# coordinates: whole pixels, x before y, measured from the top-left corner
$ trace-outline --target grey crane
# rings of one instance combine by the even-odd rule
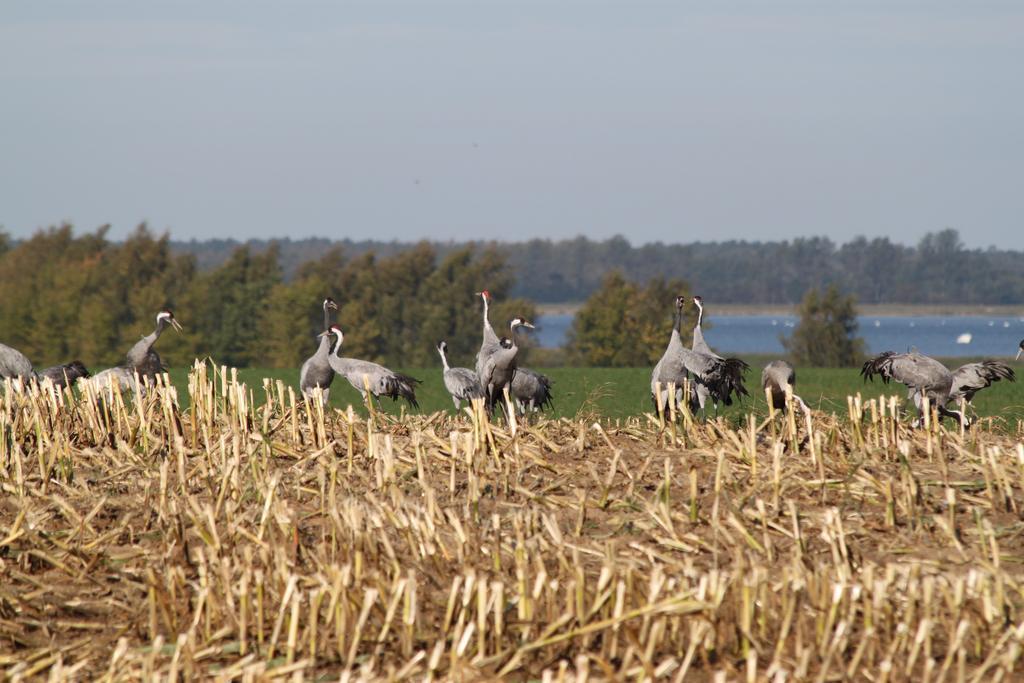
[[[1024,354],[1024,340],[1023,338],[1019,344],[1019,348],[1015,358],[1015,361],[1020,359],[1021,355]]]
[[[488,409],[492,412],[497,404],[501,402],[504,388],[510,385],[516,372],[518,348],[515,342],[515,332],[518,327],[535,328],[533,324],[517,316],[509,323],[510,337],[501,339],[498,348],[484,358],[479,376],[480,382],[485,391]]]
[[[722,378],[722,381],[709,384],[698,382],[695,387],[699,407],[703,409],[708,398],[712,398],[716,412],[720,402],[728,406],[732,403],[732,396],[734,392],[737,396],[748,393],[742,384],[742,375],[727,375]],[[697,320],[693,330],[693,338],[691,349],[724,361],[726,359],[714,352],[706,342],[702,331],[703,303],[702,297],[694,296],[693,301],[698,310]],[[738,384],[733,381],[738,376]],[[744,371],[748,368],[744,367]]]
[[[681,340],[679,329],[682,322],[682,311],[685,304],[685,298],[678,295],[675,299],[675,310],[673,316],[673,327],[668,345],[665,351],[652,371],[651,382],[651,396],[657,411],[667,410],[669,399],[668,388],[670,384],[675,386],[676,404],[681,404],[683,397],[683,390],[686,372],[682,364],[682,356],[685,350]],[[694,397],[692,393],[688,398],[691,404],[691,409],[695,408]],[[660,394],[656,391],[660,382]]]
[[[333,381],[335,373],[330,364],[329,357],[331,350],[331,341],[329,336],[320,335],[317,351],[302,364],[300,372],[300,388],[304,397],[312,398],[317,387],[321,389],[322,402],[325,407],[329,399],[330,387]],[[330,310],[338,310],[338,306],[332,298],[326,297],[323,302],[324,330],[329,329],[331,325],[330,316]]]
[[[997,361],[987,361],[967,364],[951,371],[938,361],[915,351],[905,353],[885,352],[867,361],[862,367],[861,374],[865,381],[873,379],[874,375],[879,375],[884,383],[894,380],[907,386],[911,397],[920,415],[914,424],[918,426],[923,416],[923,397],[927,397],[942,417],[956,418],[965,429],[972,424],[963,411],[947,408],[948,403],[963,399],[970,401],[978,391],[1002,379],[1015,380],[1014,372],[1007,364]]]
[[[145,395],[145,382],[142,376],[138,375],[139,383],[136,383],[136,375],[133,369],[123,366],[116,366],[104,370],[83,381],[91,385],[98,391],[110,389],[112,383],[118,390],[134,390],[140,395]]]
[[[443,364],[443,378],[445,386],[452,398],[456,412],[460,409],[462,400],[470,401],[485,397],[485,392],[476,373],[472,369],[461,367],[450,367],[446,356],[448,347],[446,341],[441,340],[436,346]]]
[[[476,358],[475,369],[478,376],[482,378],[483,368],[487,358],[500,349],[500,340],[490,323],[488,315],[489,303],[491,296],[487,289],[477,293],[483,299],[483,315],[482,338],[481,346]]]
[[[176,331],[180,332],[182,328],[175,318],[173,312],[169,309],[163,309],[156,315],[156,326],[153,332],[145,336],[130,349],[126,355],[127,363],[124,367],[138,372],[141,378],[151,380],[167,370],[159,356],[153,348],[154,344],[168,326],[173,327]]]
[[[26,356],[16,349],[0,343],[0,379],[7,378],[19,378],[25,381],[35,379],[39,381],[50,379],[55,386],[62,388],[82,377],[89,378],[89,372],[81,361],[75,360],[70,363],[46,368],[38,372],[34,371],[33,365]]]
[[[62,388],[74,384],[78,379],[91,377],[89,371],[80,360],[75,360],[70,363],[49,367],[39,371],[37,375],[40,380],[44,379],[49,379],[53,382],[55,386]]]
[[[144,396],[146,383],[154,380],[160,374],[167,371],[153,345],[169,325],[179,332],[183,329],[170,309],[163,309],[156,315],[156,326],[153,332],[145,336],[130,349],[126,355],[126,364],[106,369],[91,377],[88,381],[98,390],[109,389],[113,383],[120,390],[130,389]],[[139,381],[137,385],[135,378],[137,374]]]
[[[771,406],[777,410],[784,410],[786,406],[786,388],[788,387],[793,400],[807,413],[808,408],[805,402],[795,394],[796,373],[791,364],[782,360],[774,360],[764,367],[761,378],[762,389],[770,389]]]
[[[736,358],[724,358],[683,347],[679,334],[679,327],[682,321],[682,311],[685,301],[684,297],[678,295],[675,300],[675,309],[673,331],[667,348],[652,374],[651,388],[655,404],[664,407],[668,397],[667,391],[663,389],[661,395],[655,396],[654,391],[655,383],[659,380],[664,388],[667,382],[674,381],[677,387],[677,398],[682,396],[678,389],[687,371],[696,385],[702,384],[709,388],[728,386],[739,395],[748,395],[743,383],[743,373],[750,367],[743,361]],[[703,411],[704,405],[700,403],[700,394],[693,392],[697,395],[688,397],[692,410],[695,404]],[[731,404],[731,397],[726,403]]]
[[[411,407],[419,408],[415,393],[415,384],[422,382],[407,375],[392,371],[381,365],[368,361],[342,357],[338,355],[345,336],[339,325],[335,324],[321,334],[328,337],[332,335],[336,338],[336,343],[328,358],[331,366],[335,373],[346,378],[349,382],[360,394],[365,402],[369,400],[364,382],[368,382],[370,394],[376,397],[386,396],[394,400],[404,398]]]
[[[4,344],[0,343],[0,379],[13,378],[19,378],[26,381],[36,376],[32,364],[26,356],[18,350]]]
[[[517,367],[510,386],[510,392],[516,403],[520,414],[553,407],[553,395],[551,390],[552,382],[547,376],[528,368]]]

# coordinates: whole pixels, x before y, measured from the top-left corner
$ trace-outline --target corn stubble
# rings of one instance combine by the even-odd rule
[[[947,430],[935,419],[912,431],[895,398],[866,402],[851,396],[847,415],[794,415],[791,409],[732,428],[723,421],[700,424],[682,406],[618,422],[522,420],[508,425],[488,421],[478,405],[460,415],[393,416],[371,411],[367,417],[308,404],[279,382],[248,388],[226,369],[197,365],[190,378],[191,408],[181,412],[174,387],[161,387],[138,399],[8,388],[0,414],[0,666],[9,678],[145,680],[306,680],[511,678],[580,681],[590,679],[977,681],[1019,677],[1024,630],[1023,425]]]

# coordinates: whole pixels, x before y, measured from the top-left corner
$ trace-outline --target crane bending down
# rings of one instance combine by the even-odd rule
[[[762,372],[762,388],[770,390],[771,402],[772,407],[777,410],[786,410],[786,388],[788,387],[793,400],[797,403],[804,412],[809,412],[808,406],[795,392],[796,374],[794,368],[788,362],[781,360],[775,360],[766,365]]]
[[[679,328],[682,322],[682,310],[685,303],[684,297],[678,295],[675,300],[675,309],[673,329],[667,349],[653,371],[651,383],[652,397],[657,407],[664,409],[668,400],[667,383],[675,383],[677,402],[681,402],[682,397],[681,386],[688,371],[692,377],[695,385],[704,384],[706,388],[729,386],[731,391],[735,390],[738,395],[749,395],[743,384],[743,374],[749,367],[744,361],[734,358],[724,358],[683,347],[679,333]],[[700,395],[695,391],[688,398],[692,410],[705,407],[700,402]],[[662,390],[659,396],[655,394],[656,382],[661,382]]]
[[[81,361],[77,360],[67,364],[54,366],[36,372],[28,358],[18,350],[4,344],[0,344],[0,379],[11,378],[19,378],[25,381],[35,379],[40,382],[45,379],[50,379],[56,386],[61,388],[74,383],[77,379],[90,376],[89,372]]]
[[[79,378],[89,378],[90,374],[88,370],[81,361],[75,360],[70,363],[48,367],[38,372],[37,376],[40,381],[44,379],[49,379],[53,382],[55,386],[62,388],[73,385]]]
[[[874,375],[880,375],[884,384],[894,380],[906,385],[920,417],[913,422],[918,425],[923,417],[923,397],[927,397],[936,408],[941,416],[956,418],[966,430],[972,423],[962,411],[948,408],[949,402],[958,402],[962,397],[969,403],[977,392],[1002,379],[1015,381],[1015,373],[1006,363],[990,360],[966,364],[952,372],[937,360],[914,351],[907,353],[898,353],[887,351],[868,361],[862,367],[861,374],[865,381],[873,379]]]
[[[443,365],[443,378],[445,386],[452,398],[456,412],[460,409],[462,400],[471,401],[475,399],[485,398],[485,392],[476,373],[472,370],[462,367],[450,367],[446,355],[448,347],[446,341],[440,341],[437,346]]]
[[[376,363],[363,360],[340,357],[338,354],[344,339],[344,335],[339,325],[335,324],[321,334],[325,336],[335,336],[336,342],[332,351],[328,358],[331,366],[335,373],[344,377],[360,394],[365,402],[369,400],[364,381],[368,382],[370,394],[375,397],[387,396],[393,400],[404,398],[411,407],[419,408],[415,393],[415,384],[422,382],[407,375],[392,371]]]
[[[546,376],[529,368],[517,367],[510,386],[510,391],[521,415],[526,413],[553,407],[553,395],[551,389],[552,381]]]
[[[479,376],[480,382],[485,392],[488,410],[492,412],[501,399],[505,387],[510,385],[516,372],[518,348],[515,342],[515,332],[518,327],[534,328],[533,324],[521,318],[517,317],[510,322],[510,337],[501,339],[498,348],[484,359]]]
[[[732,404],[732,394],[734,393],[738,396],[748,394],[742,383],[742,374],[738,375],[725,375],[722,380],[706,384],[700,382],[696,383],[695,389],[699,408],[704,409],[708,398],[712,399],[716,413],[720,402],[727,406]],[[693,338],[691,349],[723,361],[727,360],[714,352],[706,342],[702,330],[703,304],[702,297],[694,296],[693,301],[698,310],[697,320],[693,329]],[[747,365],[738,359],[731,359],[743,363],[744,372],[748,369]],[[739,378],[735,383],[734,378]]]
[[[330,390],[335,374],[330,364],[329,357],[331,350],[331,341],[329,336],[320,335],[317,351],[302,364],[300,372],[300,388],[303,396],[311,399],[317,386],[321,389],[322,403],[325,407],[328,403]],[[331,325],[330,316],[330,310],[339,310],[336,302],[328,296],[323,302],[324,330],[329,329]]]

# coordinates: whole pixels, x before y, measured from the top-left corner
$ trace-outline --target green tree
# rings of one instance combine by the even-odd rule
[[[862,362],[864,354],[864,340],[856,336],[858,324],[856,317],[855,296],[841,294],[837,286],[831,285],[822,293],[816,288],[807,291],[800,306],[800,321],[789,338],[780,339],[796,364],[817,367],[841,367],[854,366]]]
[[[315,337],[323,328],[321,302],[326,295],[334,298],[340,306],[337,319],[345,333],[343,355],[371,360],[395,367],[429,367],[439,362],[434,345],[443,338],[448,341],[451,361],[468,365],[480,344],[481,306],[474,293],[487,287],[495,297],[490,318],[500,334],[512,317],[534,318],[536,309],[530,302],[506,297],[513,281],[503,258],[491,249],[478,252],[470,247],[452,251],[439,261],[435,249],[425,242],[413,248],[381,259],[369,251],[347,261],[341,248],[332,250],[299,268],[293,281],[276,285],[268,296],[267,306],[259,324],[261,344],[255,363],[280,367],[296,367],[316,349]],[[520,333],[520,346],[529,347],[529,339]]]
[[[178,316],[186,326],[185,343],[191,357],[212,357],[216,363],[237,366],[250,365],[254,358],[260,357],[265,340],[260,337],[261,320],[266,312],[269,295],[282,278],[276,244],[265,251],[254,255],[247,246],[238,248],[227,262],[218,268],[195,279],[184,298],[185,302]]]
[[[676,279],[653,278],[642,287],[628,281],[620,271],[613,271],[605,277],[600,287],[585,303],[575,317],[570,331],[567,352],[570,362],[577,365],[634,367],[654,365],[662,355],[671,333],[671,323],[675,296],[688,294],[686,282]],[[688,345],[697,316],[692,308],[686,308],[682,332],[684,342]]]

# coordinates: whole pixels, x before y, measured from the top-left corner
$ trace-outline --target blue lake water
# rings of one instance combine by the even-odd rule
[[[860,316],[858,334],[866,340],[869,354],[890,350],[901,352],[913,347],[927,355],[947,357],[956,356],[1014,356],[1024,335],[1024,317],[962,316],[888,316],[870,317]],[[709,316],[706,320],[710,324],[705,334],[707,340],[718,352],[741,353],[784,353],[780,336],[788,336],[799,320],[795,316],[749,315]],[[573,315],[538,316],[538,339],[542,347],[558,347],[565,343]]]

